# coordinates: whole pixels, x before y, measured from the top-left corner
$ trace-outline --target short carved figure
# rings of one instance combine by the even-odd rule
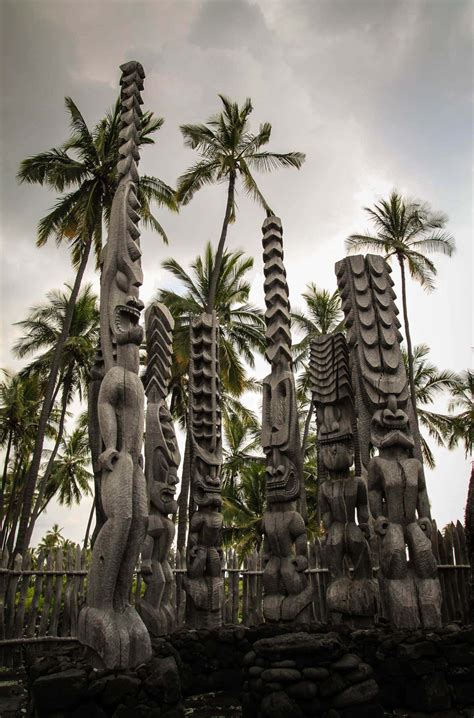
[[[176,609],[173,598],[174,579],[169,556],[175,534],[175,526],[170,516],[174,516],[178,509],[175,493],[178,480],[177,472],[180,459],[180,455],[171,415],[166,402],[171,371],[172,333],[174,322],[168,309],[163,305],[155,302],[146,310],[147,368],[144,381],[148,401],[146,419],[145,452],[145,465],[149,502],[149,518],[147,535],[142,548],[141,570],[146,586],[143,599],[138,602],[138,610],[151,635],[163,635],[171,632],[176,627]]]
[[[308,566],[306,526],[301,510],[305,504],[301,453],[294,378],[291,360],[291,340],[290,309],[283,257],[282,229],[280,219],[270,216],[263,224],[263,250],[265,283],[267,358],[271,365],[271,372],[263,381],[262,445],[266,456],[266,497],[267,505],[262,522],[264,537],[264,571],[263,576],[264,598],[263,612],[266,622],[309,622],[311,618],[312,587],[306,572]]]
[[[437,571],[437,563],[432,550],[431,539],[431,518],[429,502],[421,462],[412,456],[414,442],[409,430],[408,418],[404,411],[398,408],[396,400],[392,395],[386,408],[375,413],[373,421],[372,441],[379,449],[379,455],[371,460],[368,474],[370,505],[375,521],[375,531],[380,537],[380,565],[381,577],[387,593],[387,608],[392,624],[397,628],[433,628],[441,625],[441,594]],[[407,560],[406,547],[408,547],[409,561]]]
[[[352,475],[351,471],[354,461],[354,439],[353,434],[354,416],[353,395],[350,377],[348,349],[344,335],[338,333],[330,335],[321,335],[312,341],[310,368],[313,397],[316,406],[318,425],[318,442],[320,461],[328,478],[320,487],[320,505],[323,525],[327,533],[325,549],[330,575],[330,581],[327,591],[327,604],[332,622],[345,622],[355,626],[360,626],[372,623],[378,609],[378,586],[373,577],[371,556],[368,541],[370,536],[368,498],[365,481],[359,476]]]
[[[184,585],[187,595],[187,623],[196,628],[213,628],[221,625],[224,584],[221,572],[222,562],[222,543],[221,484],[220,471],[222,459],[222,452],[218,358],[218,326],[215,313],[209,314],[204,313],[193,322],[191,328],[190,397],[188,429],[191,433],[191,494],[197,509],[190,520],[187,550],[187,574],[184,580]]]

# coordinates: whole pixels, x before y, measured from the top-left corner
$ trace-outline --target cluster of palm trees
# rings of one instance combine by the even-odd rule
[[[2,518],[1,546],[22,554],[29,545],[35,522],[54,497],[69,506],[91,490],[84,415],[69,434],[67,426],[72,400],[85,396],[98,339],[98,307],[90,286],[81,286],[92,248],[98,265],[116,184],[120,108],[118,103],[91,131],[73,100],[65,99],[71,122],[72,135],[63,145],[22,161],[18,176],[21,182],[42,184],[61,194],[52,210],[39,221],[37,245],[43,245],[51,238],[68,244],[76,274],[74,283],[63,291],[55,291],[20,324],[23,334],[13,349],[18,358],[34,357],[18,375],[5,375],[0,387],[0,444],[5,450],[1,497]],[[189,352],[189,325],[192,317],[204,311],[216,311],[220,321],[220,358],[225,446],[224,481],[225,540],[234,542],[242,553],[260,542],[259,524],[264,502],[264,460],[259,448],[259,421],[242,401],[246,393],[259,391],[259,382],[251,375],[256,353],[263,353],[265,344],[263,311],[249,303],[251,286],[248,277],[254,261],[239,251],[230,252],[225,247],[229,226],[236,221],[236,191],[238,183],[269,214],[273,213],[253,174],[281,167],[301,168],[305,158],[301,152],[277,153],[262,150],[271,138],[271,124],[263,123],[256,134],[249,131],[250,99],[241,106],[220,95],[223,109],[204,124],[181,125],[185,145],[198,152],[198,160],[178,178],[176,191],[157,177],[141,176],[138,187],[142,222],[168,242],[167,234],[153,212],[153,204],[176,211],[206,185],[224,182],[226,189],[224,216],[216,250],[209,243],[187,270],[171,257],[162,264],[181,283],[180,291],[159,290],[155,298],[168,306],[175,319],[174,349],[170,397],[171,412],[186,431]],[[472,447],[472,373],[461,379],[450,372],[440,372],[428,362],[426,346],[412,348],[407,312],[405,268],[429,290],[437,269],[424,253],[436,250],[451,255],[455,242],[443,229],[447,218],[396,193],[367,211],[378,233],[350,236],[347,241],[348,250],[371,249],[397,259],[401,270],[403,312],[407,345],[407,365],[412,396],[420,405],[420,423],[432,439],[452,447],[463,441],[467,453]],[[294,347],[294,363],[297,374],[309,512],[317,528],[317,457],[307,365],[310,342],[315,335],[343,329],[339,296],[309,284],[303,298],[307,309],[293,312],[293,324],[300,336]],[[190,504],[190,451],[186,441],[178,513],[178,549],[184,548]],[[449,390],[460,411],[456,416],[435,414],[426,408],[438,392]],[[164,121],[148,111],[144,116],[140,144],[151,144]],[[427,463],[434,467],[434,458],[425,439],[420,440]],[[53,447],[45,451],[45,441]]]

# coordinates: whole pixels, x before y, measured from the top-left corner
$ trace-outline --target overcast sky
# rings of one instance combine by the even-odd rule
[[[218,92],[239,101],[252,97],[254,130],[262,120],[273,124],[270,148],[276,151],[302,150],[308,156],[302,171],[282,170],[261,178],[261,188],[283,221],[287,270],[293,307],[300,305],[299,297],[309,280],[331,290],[335,289],[334,263],[344,256],[344,237],[368,228],[362,207],[395,188],[410,196],[419,197],[450,216],[448,228],[456,238],[457,252],[453,258],[434,257],[439,273],[436,292],[428,295],[410,281],[408,297],[413,339],[431,346],[430,358],[438,367],[462,370],[471,364],[472,322],[472,3],[461,0],[372,0],[204,0],[96,1],[1,0],[2,24],[1,61],[2,82],[1,123],[2,159],[1,208],[2,250],[2,343],[0,367],[19,368],[9,350],[19,331],[12,324],[24,318],[30,306],[43,300],[46,292],[73,278],[67,248],[34,248],[36,222],[54,203],[55,196],[39,186],[18,186],[15,177],[21,159],[63,142],[69,135],[63,97],[72,96],[91,127],[118,96],[119,65],[129,59],[140,60],[146,71],[144,106],[166,119],[155,146],[144,149],[140,171],[157,175],[171,184],[195,159],[194,153],[183,147],[179,124],[204,121],[219,109]],[[159,217],[171,240],[168,248],[147,231],[142,236],[144,283],[141,296],[147,302],[157,288],[174,286],[159,264],[170,254],[186,265],[202,250],[206,241],[217,241],[225,205],[225,189],[220,187],[203,189],[178,217],[162,211]],[[462,519],[470,467],[461,449],[455,452],[436,450],[437,470],[427,473],[433,515],[441,526],[451,520]],[[252,301],[263,304],[261,250],[262,211],[240,195],[238,220],[229,233],[229,249],[241,248],[255,257]],[[90,504],[68,511],[53,506],[38,523],[36,539],[56,520],[70,539],[81,540]],[[257,366],[260,378],[267,371],[263,361]],[[87,279],[98,284],[91,265]]]

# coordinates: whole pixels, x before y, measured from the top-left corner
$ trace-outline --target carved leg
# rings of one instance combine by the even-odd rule
[[[344,540],[344,524],[337,522],[333,522],[329,529],[325,549],[330,576],[333,580],[343,575]]]
[[[372,564],[369,546],[360,528],[355,523],[351,523],[346,526],[346,532],[347,550],[353,564],[354,570],[353,576],[355,580],[364,579],[372,579]]]
[[[140,549],[146,535],[148,520],[148,505],[145,476],[140,466],[136,463],[133,468],[132,516],[127,543],[118,575],[116,591],[114,597],[114,609],[120,611],[130,606],[129,597],[130,588],[132,584],[134,570],[138,560]]]
[[[166,623],[162,619],[160,608],[165,585],[165,578],[163,573],[162,566],[159,562],[153,561],[152,566],[153,570],[152,575],[144,577],[147,583],[147,587],[143,599],[138,603],[137,607],[138,611],[146,626],[150,634],[157,636],[166,633]]]
[[[129,537],[132,515],[133,462],[129,454],[120,454],[111,472],[104,471],[101,483],[103,507],[107,518],[95,542],[88,582],[87,605],[80,613],[79,622],[79,637],[82,642],[97,651],[108,667],[126,667],[129,663],[129,635],[127,627],[121,615],[113,612],[114,597],[119,573]]]
[[[166,632],[169,633],[174,630],[176,623],[176,616],[175,607],[172,603],[172,595],[174,578],[171,567],[168,561],[164,560],[161,565],[163,570],[164,586],[161,602],[161,608],[166,621]]]
[[[413,563],[415,575],[415,581],[422,623],[424,628],[435,628],[441,626],[442,622],[441,615],[441,607],[442,597],[440,585],[437,575],[437,563],[432,551],[430,539],[416,522],[407,526],[407,541],[411,558]]]
[[[380,577],[381,593],[385,594],[386,604],[391,624],[396,629],[417,629],[420,625],[420,619],[413,575],[408,568],[404,535],[402,526],[395,524],[389,524],[386,533],[382,539],[382,547],[380,557],[381,576]]]
[[[134,466],[133,476],[132,513],[132,519],[126,548],[118,577],[116,591],[114,597],[114,607],[116,611],[122,611],[129,635],[130,645],[130,665],[136,665],[147,661],[151,656],[151,644],[148,632],[143,622],[134,607],[130,605],[129,594],[132,583],[134,569],[137,564],[141,546],[146,534],[148,519],[148,503],[146,489],[146,479],[140,466],[137,462]]]
[[[407,541],[410,557],[413,563],[416,575],[421,578],[435,578],[437,575],[437,563],[432,550],[431,541],[417,523],[412,523],[407,528]]]
[[[392,579],[402,579],[406,577],[408,573],[408,568],[404,535],[402,526],[398,524],[390,523],[382,540],[380,556],[380,567],[386,577]]]
[[[207,551],[207,556],[206,575],[212,577],[220,577],[222,572],[221,561],[221,557],[216,547],[210,547]]]
[[[112,608],[115,590],[124,552],[127,545],[132,519],[132,487],[133,463],[129,454],[121,454],[115,464],[112,472],[104,471],[102,478],[102,501],[107,519],[96,541],[93,552],[92,563],[88,580],[87,605],[99,608]]]
[[[263,610],[265,620],[271,622],[279,621],[281,616],[281,607],[284,597],[281,581],[280,567],[281,559],[277,556],[271,556],[265,568],[263,576],[264,595]]]
[[[141,572],[143,575],[152,573],[152,559],[154,543],[154,538],[149,534],[147,534],[144,540],[141,551]]]

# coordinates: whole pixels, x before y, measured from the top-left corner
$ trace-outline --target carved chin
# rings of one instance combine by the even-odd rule
[[[399,447],[410,449],[414,447],[414,442],[413,437],[404,431],[396,429],[390,430],[385,429],[385,432],[381,426],[380,429],[371,431],[371,443],[378,448],[388,448],[392,446],[401,446]]]
[[[353,451],[341,444],[330,444],[321,446],[321,460],[324,466],[330,471],[335,471],[339,472],[348,469],[352,466],[354,458]]]
[[[222,504],[222,500],[220,490],[220,486],[209,486],[203,481],[196,482],[193,492],[193,496],[195,503],[199,506],[213,506],[220,507]]]
[[[274,470],[267,468],[267,475],[266,488],[267,502],[272,503],[283,502],[295,500],[299,494],[299,484],[294,471],[287,471],[283,476],[278,469]]]
[[[142,327],[140,327],[139,322],[141,311],[143,305],[140,300],[130,296],[126,304],[116,305],[114,313],[114,334],[118,345],[130,343],[141,345],[144,336]]]

